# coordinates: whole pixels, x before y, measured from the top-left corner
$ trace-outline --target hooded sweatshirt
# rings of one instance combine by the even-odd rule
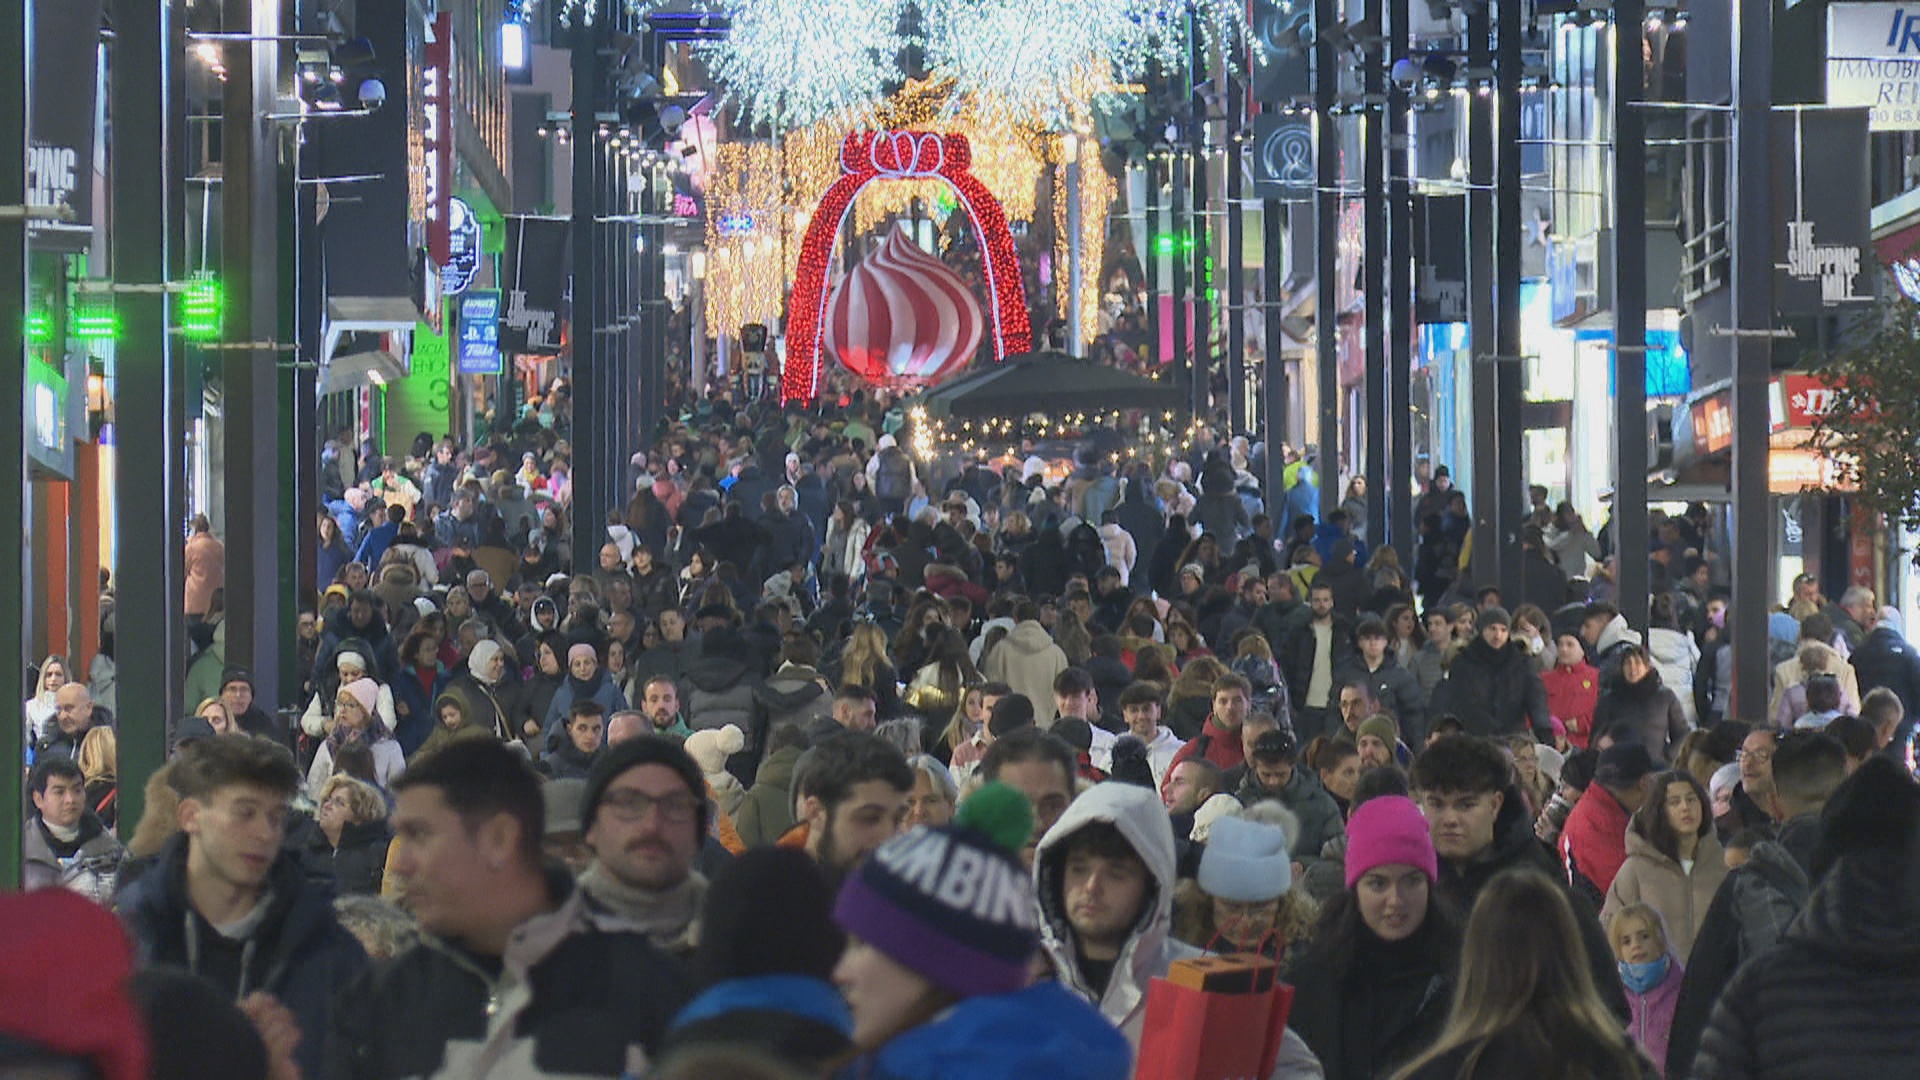
[[[1165,976],[1172,961],[1200,956],[1200,951],[1170,937],[1176,866],[1174,836],[1165,809],[1151,790],[1109,781],[1096,785],[1074,801],[1037,845],[1034,872],[1041,913],[1042,946],[1062,985],[1098,1007],[1137,1050],[1142,1033],[1148,984],[1152,978]],[[1065,840],[1081,829],[1100,821],[1115,826],[1145,864],[1153,884],[1140,917],[1117,959],[1104,992],[1097,995],[1083,970],[1064,904]]]
[[[1153,978],[1166,976],[1173,961],[1198,957],[1202,951],[1170,937],[1177,866],[1173,832],[1163,806],[1151,790],[1116,781],[1097,784],[1074,802],[1038,844],[1033,866],[1041,914],[1042,947],[1061,987],[1097,1007],[1137,1052],[1145,1023],[1147,986]],[[1096,995],[1082,967],[1064,905],[1065,839],[1096,821],[1115,826],[1146,865],[1153,884],[1138,921],[1117,959],[1104,991]],[[1319,1064],[1303,1041],[1288,1028],[1272,1076],[1276,1080],[1322,1076]],[[1076,1078],[1093,1074],[1050,1068],[1045,1074]],[[1037,1069],[1021,1075],[1042,1075]]]

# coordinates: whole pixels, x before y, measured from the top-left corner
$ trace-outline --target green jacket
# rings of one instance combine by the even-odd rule
[[[769,754],[759,767],[754,784],[747,792],[734,818],[734,824],[742,842],[749,847],[771,844],[795,824],[792,791],[795,769],[802,751],[793,747],[786,747]]]

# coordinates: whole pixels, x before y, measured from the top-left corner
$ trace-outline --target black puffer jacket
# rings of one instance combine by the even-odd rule
[[[1806,909],[1779,946],[1749,961],[1727,986],[1715,1009],[1691,1075],[1701,1080],[1910,1076],[1920,1047],[1911,1018],[1920,1007],[1920,893],[1914,889],[1914,860],[1878,852],[1844,856],[1812,895]]]
[[[306,862],[309,870],[329,866],[337,895],[379,895],[392,832],[384,820],[345,824],[337,847],[331,845],[322,831],[314,828],[308,845]]]
[[[1542,741],[1551,741],[1550,719],[1544,686],[1530,656],[1518,642],[1510,640],[1503,648],[1497,650],[1482,637],[1476,637],[1453,661],[1444,680],[1434,688],[1428,711],[1432,715],[1451,712],[1461,720],[1467,733],[1480,736],[1517,734],[1531,732]]]
[[[1690,730],[1683,708],[1676,695],[1662,684],[1658,671],[1649,668],[1647,674],[1637,682],[1627,682],[1624,677],[1600,694],[1594,714],[1593,731],[1600,734],[1621,721],[1630,724],[1636,738],[1646,746],[1657,765],[1669,761],[1671,748],[1678,745]]]
[[[1916,721],[1920,719],[1920,653],[1889,626],[1881,626],[1868,633],[1850,658],[1862,696],[1876,688],[1888,688],[1900,698],[1904,711],[1890,750],[1900,750],[1912,739]]]

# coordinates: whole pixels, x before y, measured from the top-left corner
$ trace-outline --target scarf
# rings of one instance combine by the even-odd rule
[[[691,871],[685,880],[665,890],[657,891],[632,887],[619,880],[596,861],[579,878],[579,886],[592,898],[641,929],[655,946],[669,952],[683,953],[692,949],[698,940],[697,916],[707,890],[707,880],[698,871]]]
[[[1670,965],[1670,955],[1663,955],[1654,961],[1636,964],[1623,961],[1618,964],[1623,983],[1630,992],[1643,995],[1664,981],[1668,973]]]
[[[607,674],[605,666],[599,666],[592,677],[584,682],[569,673],[566,680],[573,690],[575,702],[581,702],[594,699],[606,682]]]

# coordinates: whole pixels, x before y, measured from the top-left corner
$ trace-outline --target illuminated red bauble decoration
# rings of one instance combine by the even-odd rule
[[[899,130],[853,133],[844,140],[841,155],[842,176],[827,190],[802,240],[787,324],[787,352],[782,371],[782,401],[810,401],[818,394],[819,354],[828,316],[827,278],[835,240],[859,190],[874,180],[940,179],[950,186],[975,227],[989,298],[985,331],[996,361],[1031,350],[1031,328],[1018,259],[1002,207],[971,171],[971,147],[965,135]]]
[[[896,387],[928,385],[966,362],[977,350],[984,335],[985,313],[963,280],[944,264],[914,243],[904,227],[897,227],[838,285],[829,301],[824,335],[826,346],[850,370],[872,383]]]

